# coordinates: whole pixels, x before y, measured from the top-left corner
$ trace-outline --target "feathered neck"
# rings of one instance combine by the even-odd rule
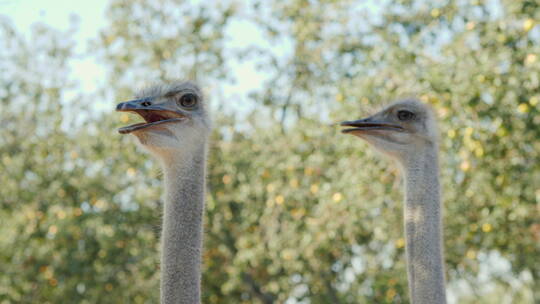
[[[161,303],[170,304],[184,303],[188,304],[200,303],[201,258],[203,233],[203,218],[205,193],[206,145],[200,147],[187,154],[170,155],[163,163],[165,179],[165,189],[162,240],[161,267]]]
[[[406,241],[407,267],[411,299],[413,304],[446,303],[442,243],[442,233],[440,191],[438,165],[438,150],[437,145],[433,145],[413,155],[403,163],[405,178],[406,200],[405,198],[404,214]]]

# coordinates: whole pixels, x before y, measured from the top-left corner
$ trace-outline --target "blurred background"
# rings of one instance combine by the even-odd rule
[[[540,3],[536,0],[476,0],[432,1],[424,0],[346,1],[298,0],[284,1],[126,1],[3,0],[0,9],[0,303],[158,303],[158,246],[160,226],[162,179],[157,162],[138,148],[133,137],[119,135],[115,129],[140,118],[113,110],[117,102],[131,98],[135,91],[147,84],[179,78],[198,80],[212,104],[215,124],[209,164],[209,188],[206,211],[203,291],[204,303],[408,303],[402,220],[402,180],[395,166],[359,140],[341,134],[333,122],[362,117],[395,98],[416,96],[433,106],[440,120],[447,278],[450,303],[540,303]]]

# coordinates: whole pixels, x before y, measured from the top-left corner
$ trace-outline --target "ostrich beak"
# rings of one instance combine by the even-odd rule
[[[168,108],[166,102],[165,104],[153,105],[153,98],[143,98],[124,102],[117,104],[116,111],[121,112],[134,112],[140,115],[145,121],[145,122],[135,124],[124,127],[118,129],[119,133],[124,134],[128,134],[132,132],[162,124],[182,121],[188,118],[186,114],[176,109]]]
[[[376,120],[371,117],[352,121],[345,121],[339,124],[344,127],[353,127],[351,128],[347,128],[340,131],[345,134],[352,134],[370,131],[375,130],[387,130],[403,132],[404,130],[400,125],[394,124],[378,120]]]

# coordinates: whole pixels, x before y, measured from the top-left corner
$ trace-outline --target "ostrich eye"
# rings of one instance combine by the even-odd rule
[[[197,101],[197,99],[195,95],[193,94],[185,94],[180,98],[179,103],[182,107],[189,108],[193,107],[196,105]]]
[[[415,116],[415,114],[409,111],[405,110],[400,110],[399,112],[398,110],[397,116],[400,121],[405,121],[412,120]]]

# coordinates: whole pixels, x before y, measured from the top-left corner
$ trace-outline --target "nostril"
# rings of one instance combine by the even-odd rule
[[[151,105],[152,103],[149,101],[144,101],[146,102],[142,102],[141,105],[146,107]]]

